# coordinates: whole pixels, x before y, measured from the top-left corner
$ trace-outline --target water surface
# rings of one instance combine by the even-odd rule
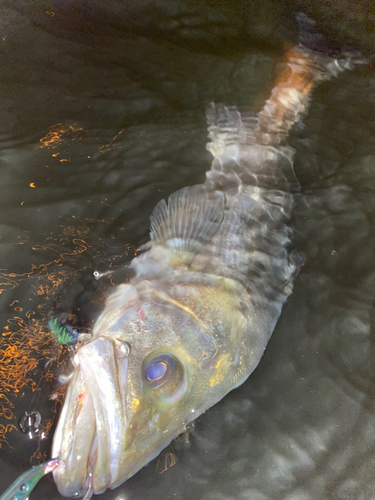
[[[2,328],[32,335],[46,328],[45,316],[52,303],[78,313],[89,323],[99,312],[107,290],[127,277],[126,269],[96,281],[91,273],[126,267],[138,246],[148,240],[148,217],[157,202],[177,189],[202,181],[212,159],[205,149],[206,137],[205,110],[210,101],[251,105],[271,89],[275,63],[280,59],[281,47],[273,43],[241,45],[212,50],[134,32],[121,33],[107,26],[89,38],[78,15],[67,29],[62,21],[52,30],[59,13],[46,9],[47,22],[37,23],[29,13],[5,8],[1,35],[7,57],[0,82],[2,191],[0,231],[2,282]],[[371,499],[375,494],[375,440],[373,306],[375,297],[374,234],[375,198],[375,74],[372,67],[363,66],[319,87],[304,126],[294,129],[291,141],[296,150],[295,168],[302,187],[293,218],[297,246],[307,260],[259,367],[247,382],[198,419],[193,428],[124,485],[99,497],[105,500],[173,499],[188,500],[276,500]],[[18,431],[9,432],[0,453],[0,491],[30,465],[30,457],[39,447],[42,454],[49,451],[53,428],[45,440],[32,439]],[[45,361],[39,363],[30,375],[41,389],[33,392],[31,382],[15,397],[9,392],[15,418],[31,408],[40,411],[43,425],[52,415],[53,402],[48,399],[56,387],[41,377]],[[60,500],[50,477],[42,481],[30,498]],[[18,423],[1,417],[0,425]]]

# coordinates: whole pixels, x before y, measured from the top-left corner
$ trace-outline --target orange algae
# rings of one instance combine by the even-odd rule
[[[46,135],[40,139],[40,147],[50,149],[50,148],[54,149],[67,140],[74,140],[78,138],[83,134],[84,128],[62,123],[59,123],[50,127]]]
[[[41,369],[41,362],[47,359],[55,359],[57,364],[61,363],[63,349],[52,342],[51,336],[41,315],[40,319],[32,318],[34,311],[27,311],[23,317],[16,315],[8,319],[7,323],[0,338],[0,417],[10,421],[16,418],[14,414],[17,397],[22,397],[27,390],[34,392],[38,390],[40,384],[38,380],[44,378],[49,381],[53,378],[53,373]],[[13,423],[8,425],[0,424],[0,448],[5,441],[7,433],[17,428]],[[13,311],[21,308],[16,306]]]
[[[176,457],[175,452],[171,445],[169,445],[169,447],[162,452],[157,462],[156,467],[156,471],[157,469],[161,475],[176,464]],[[159,469],[162,468],[162,470]]]
[[[48,328],[48,315],[53,304],[58,306],[71,285],[76,281],[78,273],[83,271],[92,272],[92,266],[100,264],[114,270],[118,267],[117,260],[134,249],[128,246],[118,255],[107,256],[108,243],[94,235],[92,229],[100,224],[111,223],[102,220],[88,219],[79,219],[73,216],[70,220],[71,225],[60,225],[58,237],[47,236],[43,244],[30,245],[30,250],[36,253],[40,261],[46,256],[46,262],[36,265],[32,265],[30,271],[25,273],[13,273],[0,269],[0,293],[14,293],[21,284],[26,285],[28,297],[14,299],[8,302],[13,314],[9,317],[0,337],[0,449],[5,441],[8,433],[17,429],[15,412],[18,398],[24,396],[27,391],[41,391],[42,381],[52,386],[56,381],[56,373],[64,362],[68,351],[66,347],[55,343]],[[40,426],[38,447],[30,459],[39,461],[46,459],[40,448],[41,440],[46,439],[55,419],[50,419]],[[49,397],[54,401],[53,412],[57,414],[65,392],[65,386],[61,386]],[[23,235],[17,244],[27,244],[29,236]],[[93,302],[101,302],[106,298],[102,295],[93,297]],[[91,262],[88,270],[87,257]]]

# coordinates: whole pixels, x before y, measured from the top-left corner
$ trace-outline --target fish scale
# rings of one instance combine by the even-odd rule
[[[287,226],[294,204],[294,195],[300,188],[293,169],[294,150],[286,144],[291,127],[301,118],[308,108],[313,87],[318,82],[327,80],[353,65],[349,57],[340,61],[315,53],[299,45],[286,55],[287,62],[261,112],[256,116],[248,111],[242,114],[236,107],[216,106],[212,104],[207,114],[210,143],[206,146],[214,157],[211,169],[206,175],[207,190],[219,190],[225,193],[224,217],[219,229],[193,262],[194,266],[206,272],[232,278],[243,285],[247,290],[258,313],[272,315],[276,323],[283,304],[292,291],[293,282],[303,264],[303,258],[292,249],[292,230]]]

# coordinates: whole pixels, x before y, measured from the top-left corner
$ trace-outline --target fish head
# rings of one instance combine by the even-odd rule
[[[228,393],[232,380],[222,376],[217,379],[217,355],[220,349],[212,332],[184,307],[179,307],[172,301],[145,294],[141,300],[127,301],[127,306],[119,307],[115,300],[110,301],[94,327],[93,340],[79,348],[75,357],[75,371],[70,384],[54,438],[53,455],[61,457],[61,464],[54,472],[54,478],[61,495],[68,496],[82,494],[87,487],[87,467],[91,467],[94,493],[99,494],[107,488],[114,488],[125,481],[159,454],[172,439],[184,431],[186,425]]]

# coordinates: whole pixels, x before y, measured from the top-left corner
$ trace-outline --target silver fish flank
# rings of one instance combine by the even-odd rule
[[[298,187],[293,168],[294,151],[286,144],[290,129],[307,110],[312,89],[317,82],[328,79],[351,65],[350,59],[336,60],[320,55],[298,46],[288,53],[284,69],[262,111],[257,115],[230,107],[212,105],[208,112],[210,150],[214,158],[204,184],[183,188],[157,204],[151,216],[151,238],[143,253],[131,263],[135,275],[130,283],[121,285],[108,297],[104,310],[94,326],[92,339],[77,350],[74,361],[75,366],[53,441],[52,456],[60,456],[60,462],[53,474],[59,492],[67,497],[91,491],[97,494],[121,484],[154,458],[193,420],[245,381],[258,365],[302,264],[302,259],[292,249],[292,232],[288,225],[293,206],[293,190]]]

